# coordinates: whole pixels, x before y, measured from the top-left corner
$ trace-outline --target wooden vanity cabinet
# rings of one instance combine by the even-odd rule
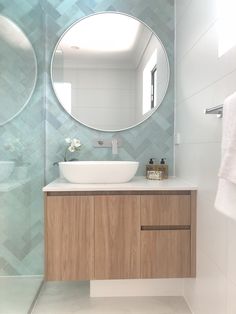
[[[141,278],[173,278],[190,277],[191,273],[190,253],[191,247],[190,241],[191,237],[189,230],[170,230],[164,229],[162,230],[150,230],[141,232]]]
[[[95,196],[95,279],[120,279],[124,278],[128,279],[133,278],[139,278],[140,274],[140,197],[135,195],[105,195],[101,196]]]
[[[86,280],[93,279],[94,275],[94,201],[93,197],[87,196],[58,196],[50,196],[46,197],[45,224],[45,276],[47,280]]]
[[[162,278],[185,277],[191,277],[191,194],[178,194],[170,195],[155,195],[141,196],[141,278]]]
[[[149,195],[141,196],[141,278],[171,278],[192,277],[196,277],[196,191],[178,191],[174,192],[168,192],[158,195]]]
[[[195,265],[196,235],[196,191],[155,191],[117,192],[52,192],[46,193],[45,220],[45,274],[46,280],[72,280],[107,279],[156,278],[194,277],[196,273]]]

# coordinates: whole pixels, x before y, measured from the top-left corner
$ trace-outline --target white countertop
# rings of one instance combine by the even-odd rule
[[[43,188],[43,192],[56,192],[85,191],[153,191],[164,190],[168,191],[173,190],[197,190],[197,186],[183,180],[175,177],[171,177],[165,180],[148,180],[144,177],[137,176],[130,181],[126,183],[112,184],[77,184],[71,183],[64,179],[60,178],[52,182]]]

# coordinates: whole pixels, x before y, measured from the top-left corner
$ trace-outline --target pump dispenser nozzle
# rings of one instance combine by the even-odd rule
[[[161,164],[166,164],[166,161],[165,163],[166,159],[167,158],[161,158],[160,163]]]
[[[154,163],[153,159],[155,158],[150,158],[149,163],[150,164],[154,164]]]

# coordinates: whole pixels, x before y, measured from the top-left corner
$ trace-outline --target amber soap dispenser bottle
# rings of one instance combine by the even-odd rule
[[[163,171],[161,171],[160,172],[159,167],[156,163],[155,165],[153,160],[156,158],[151,158],[148,165],[146,165],[146,178],[150,180],[160,180],[164,179],[164,175]]]
[[[163,174],[164,179],[168,179],[168,165],[166,163],[166,158],[161,158],[160,163],[158,166],[158,169],[161,171],[163,171],[164,176]]]

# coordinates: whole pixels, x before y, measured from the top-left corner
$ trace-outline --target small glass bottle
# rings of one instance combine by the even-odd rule
[[[166,163],[166,158],[161,158],[160,163],[159,165],[158,163],[158,170],[163,171],[163,179],[168,179],[168,165]]]
[[[162,169],[160,169],[159,165],[155,164],[154,163],[154,158],[151,158],[148,165],[146,165],[146,178],[150,180],[163,180],[164,178],[164,173]]]

